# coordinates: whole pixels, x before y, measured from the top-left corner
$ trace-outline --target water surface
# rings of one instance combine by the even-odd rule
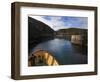
[[[80,51],[80,47],[77,45],[73,45],[69,40],[63,39],[55,38],[51,40],[50,40],[40,43],[33,48],[32,51],[33,52],[37,51],[38,50],[45,50],[52,54],[53,58],[54,56],[55,58],[59,63],[61,65],[76,64],[87,64],[87,55],[86,55],[81,52]]]

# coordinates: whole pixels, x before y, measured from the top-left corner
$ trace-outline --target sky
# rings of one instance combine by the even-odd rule
[[[28,17],[31,17],[42,22],[46,24],[56,31],[60,29],[73,28],[78,28],[87,29],[88,25],[88,18],[86,17],[79,17],[65,16],[38,16],[37,16],[32,15]]]

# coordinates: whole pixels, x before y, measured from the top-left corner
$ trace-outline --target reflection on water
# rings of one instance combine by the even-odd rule
[[[38,50],[44,50],[49,52],[53,54],[51,55],[56,58],[56,59],[59,63],[60,65],[75,64],[87,64],[87,55],[83,54],[80,49],[82,47],[80,47],[76,45],[74,45],[69,41],[65,39],[62,39],[56,38],[51,40],[50,40],[40,43],[32,49],[32,52],[34,52]]]

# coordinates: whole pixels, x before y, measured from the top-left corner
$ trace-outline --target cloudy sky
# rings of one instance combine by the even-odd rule
[[[35,16],[31,15],[30,17],[31,17],[40,21],[46,24],[52,28],[52,29],[57,30],[67,28],[78,28],[87,29],[88,25],[88,18],[86,17],[78,17],[64,16]]]

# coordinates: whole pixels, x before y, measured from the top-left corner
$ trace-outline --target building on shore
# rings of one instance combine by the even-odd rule
[[[77,44],[82,45],[82,35],[71,35],[71,41],[73,44]]]
[[[57,31],[56,30],[56,35],[55,33],[56,37],[60,37],[61,39],[61,37],[66,38],[72,42],[73,44],[86,45],[87,45],[87,36],[88,38],[87,33],[87,29],[73,28],[70,28],[66,29],[61,29]]]

